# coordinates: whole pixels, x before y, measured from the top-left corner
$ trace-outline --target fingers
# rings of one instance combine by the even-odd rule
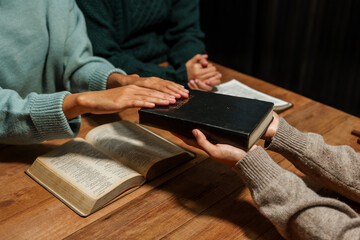
[[[135,85],[152,89],[166,93],[175,97],[176,98],[180,98],[182,97],[187,98],[189,93],[187,89],[185,89],[182,85],[166,80],[161,79],[156,77],[150,77],[148,78],[141,78],[133,84],[135,84]]]
[[[209,63],[207,60],[208,56],[207,54],[203,54],[205,55],[201,55],[201,57],[198,61],[201,65],[204,69],[205,68],[208,67]]]
[[[205,151],[210,157],[211,158],[221,163],[229,166],[233,166],[247,154],[246,152],[238,148],[225,144],[217,144],[215,145],[210,142],[206,139],[206,137],[200,130],[194,129],[193,131],[193,135],[195,136],[197,143],[201,149]],[[249,150],[254,150],[257,146],[255,145]]]
[[[135,100],[131,102],[130,102],[128,106],[130,109],[130,107],[137,108],[143,108],[141,107],[150,108],[154,108],[156,104],[152,102],[150,102],[139,100]]]
[[[131,94],[138,97],[139,99],[150,102],[153,102],[158,105],[163,105],[174,104],[176,101],[175,96],[172,95],[167,93],[147,88],[145,88],[134,86],[128,86],[133,88],[132,92],[129,93]]]
[[[187,63],[190,64],[200,63],[200,61],[205,61],[207,62],[208,55],[206,54],[197,54],[189,60],[188,61]]]
[[[213,86],[208,85],[204,82],[197,79],[193,80],[190,80],[188,83],[189,88],[195,90],[207,91],[211,91],[213,88]]]
[[[278,129],[280,121],[280,118],[278,114],[273,111],[273,119],[263,136],[261,138],[267,141],[271,141],[272,138],[276,133]]]
[[[213,156],[217,151],[217,147],[208,141],[206,137],[200,130],[196,129],[195,128],[192,132],[196,139],[197,143],[200,147],[202,149],[210,156]]]
[[[169,83],[166,87],[170,90],[171,90],[173,94],[177,94],[176,97],[179,98],[181,97],[186,98],[188,97],[189,92],[188,90],[184,88],[184,86],[168,81],[170,84]]]
[[[188,74],[188,78],[190,79],[194,79],[205,80],[212,78],[218,78],[220,79],[222,75],[218,72],[214,66],[210,66],[210,65],[206,68],[199,68],[199,66],[195,67],[190,70],[190,74]]]
[[[216,69],[215,67],[207,67],[209,68],[202,69],[197,71],[197,75],[196,75],[197,77],[195,78],[203,80],[217,76],[220,74]]]
[[[196,84],[195,80],[190,80],[188,83],[188,87],[193,90],[200,90],[199,86]]]
[[[200,146],[198,145],[196,140],[192,139],[176,133],[172,132],[171,132],[173,135],[179,138],[185,143],[188,145],[198,148],[200,148]]]
[[[218,74],[206,80],[205,81],[206,84],[210,86],[215,86],[220,84],[221,82],[221,80],[222,74],[218,73]]]

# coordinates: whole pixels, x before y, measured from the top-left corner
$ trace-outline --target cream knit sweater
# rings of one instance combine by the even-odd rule
[[[290,172],[283,169],[272,160],[263,148],[258,147],[253,151],[249,153],[237,163],[234,169],[242,178],[251,191],[252,197],[260,212],[272,222],[284,238],[293,239],[360,239],[360,216],[347,205],[335,199],[321,197],[307,186],[302,179]],[[360,203],[360,154],[348,146],[331,146],[326,144],[320,135],[312,133],[303,133],[294,128],[281,117],[279,128],[268,148],[281,154],[294,164],[297,168],[317,182],[355,201]]]

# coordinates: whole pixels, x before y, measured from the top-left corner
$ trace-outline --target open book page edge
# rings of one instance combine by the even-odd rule
[[[144,180],[140,185],[129,189],[123,192],[119,195],[114,198],[102,207],[102,208],[109,205],[114,202],[115,202],[120,199],[126,196],[135,191],[145,184],[147,181],[145,178]],[[95,211],[97,211],[101,209],[100,207],[98,210]]]
[[[38,157],[36,161],[40,164],[40,163],[44,166],[50,171],[58,178],[64,181],[73,188],[92,199],[96,200],[104,197],[107,193],[111,191],[119,185],[128,180],[141,174],[133,169],[123,164],[113,157],[108,153],[90,142],[82,138],[78,137],[69,141],[49,152]],[[111,186],[109,186],[107,191],[105,191],[100,195],[95,196],[89,192],[80,185],[78,185],[69,179],[68,180],[68,175],[64,174],[56,168],[50,164],[44,159],[49,158],[49,159],[56,158],[55,154],[61,153],[68,148],[67,146],[71,144],[79,141],[89,145],[90,147],[99,152],[108,158],[121,165],[120,169],[123,169],[129,172],[127,175],[117,179],[117,181],[113,181]]]
[[[57,191],[50,185],[41,180],[41,176],[37,176],[37,172],[43,168],[54,176],[55,180],[64,182],[64,185],[69,186],[69,191],[75,191],[81,196],[86,196],[86,198],[93,202],[92,208],[95,207],[97,202],[108,194],[114,191],[119,186],[136,177],[140,177],[143,178],[143,182],[145,181],[144,177],[140,174],[133,170],[130,171],[134,172],[125,177],[113,182],[112,187],[109,187],[107,191],[96,197],[93,196],[83,189],[75,184],[67,178],[67,176],[62,174],[52,167],[47,164],[45,159],[54,158],[56,154],[63,152],[67,147],[66,145],[71,144],[71,141],[79,141],[86,142],[90,146],[102,152],[107,156],[115,161],[118,161],[113,158],[82,138],[76,138],[38,157],[32,165],[24,172],[39,184],[46,189],[56,197],[81,216],[86,216],[92,213],[94,211],[91,209],[89,212],[81,210],[77,205],[76,200],[74,203],[73,201]],[[34,172],[31,171],[35,164],[42,168],[38,169],[34,168]],[[122,164],[121,168],[126,168],[130,170],[128,167]],[[121,191],[120,195],[124,194]],[[140,183],[141,186],[143,183]],[[45,178],[47,176],[43,176]]]
[[[141,129],[142,129],[154,136],[168,143],[173,146],[182,150],[186,152],[193,157],[197,156],[196,155],[196,154],[181,146],[175,143],[156,133],[142,125],[137,123],[129,122],[131,123],[140,128]],[[98,147],[95,143],[91,141],[92,130],[90,130],[85,137],[86,141],[87,141],[93,145],[97,148],[109,155],[113,157],[109,152],[102,148]],[[113,123],[109,123],[98,126],[94,128],[97,131],[102,128],[105,128],[112,125],[113,124],[117,122],[111,122]],[[121,121],[125,121],[130,122],[129,121],[125,120],[119,120]]]
[[[46,184],[28,171],[30,170],[28,168],[25,172],[25,173],[40,185],[61,201],[67,206],[79,215],[83,217],[85,217],[91,214],[91,212],[84,212],[79,209],[64,198],[60,195],[56,193],[53,189]]]
[[[189,155],[190,158],[195,158],[196,154],[181,146],[165,138],[140,124],[131,122],[126,120],[121,120],[119,121],[105,124],[97,127],[90,131],[85,137],[86,140],[98,149],[115,159],[116,159],[123,164],[144,176],[146,176],[148,171],[151,167],[164,159],[175,157],[181,155],[185,153]],[[92,141],[92,136],[96,136],[96,132],[102,129],[102,128],[106,128],[115,124],[121,123],[122,122],[126,122],[132,124],[132,126],[139,129],[139,131],[143,131],[152,136],[160,141],[162,141],[177,150],[177,153],[173,153],[172,155],[169,155],[165,158],[157,158],[152,160],[151,163],[142,169],[138,169],[136,165],[132,165],[128,164],[120,159],[117,155],[109,151],[105,148],[99,145]]]
[[[230,84],[233,87],[234,84],[238,87],[245,90],[255,94],[261,96],[265,98],[273,99],[282,103],[281,105],[277,104],[274,102],[274,111],[282,111],[287,109],[293,106],[293,104],[291,103],[276,97],[270,95],[250,87],[245,84],[241,82],[236,79],[233,79],[219,85],[217,86],[223,88],[227,88]],[[214,93],[218,93],[230,95],[232,94],[225,93],[221,90],[216,90],[216,87]],[[248,96],[240,95],[243,97],[247,97]],[[262,100],[264,99],[259,99]]]
[[[116,201],[124,197],[140,188],[141,186],[145,184],[147,180],[145,178],[142,183],[138,186],[133,187],[123,192],[116,196],[105,204],[98,208],[94,210],[89,210],[91,211],[87,212],[82,211],[65,198],[63,197],[42,181],[34,175],[28,169],[24,171],[26,172],[25,173],[41,186],[43,187],[49,192],[57,198],[72,210],[79,215],[79,216],[84,217],[88,216],[94,213]],[[70,181],[69,184],[71,184]],[[80,188],[79,191],[81,191]]]

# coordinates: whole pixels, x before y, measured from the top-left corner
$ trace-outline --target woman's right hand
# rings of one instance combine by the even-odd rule
[[[174,95],[147,88],[131,85],[99,91],[93,91],[66,95],[63,102],[63,111],[67,119],[72,119],[79,115],[86,114],[84,113],[101,114],[112,113],[122,111],[128,108],[139,108],[143,107],[152,108],[156,105],[164,105],[174,104],[176,100]]]

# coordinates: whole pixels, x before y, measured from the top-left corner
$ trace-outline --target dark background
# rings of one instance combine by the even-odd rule
[[[354,0],[233,0],[217,1],[213,0],[200,0],[201,27],[205,34],[205,41],[210,60],[244,73],[256,77],[344,111],[360,117],[360,1]]]

